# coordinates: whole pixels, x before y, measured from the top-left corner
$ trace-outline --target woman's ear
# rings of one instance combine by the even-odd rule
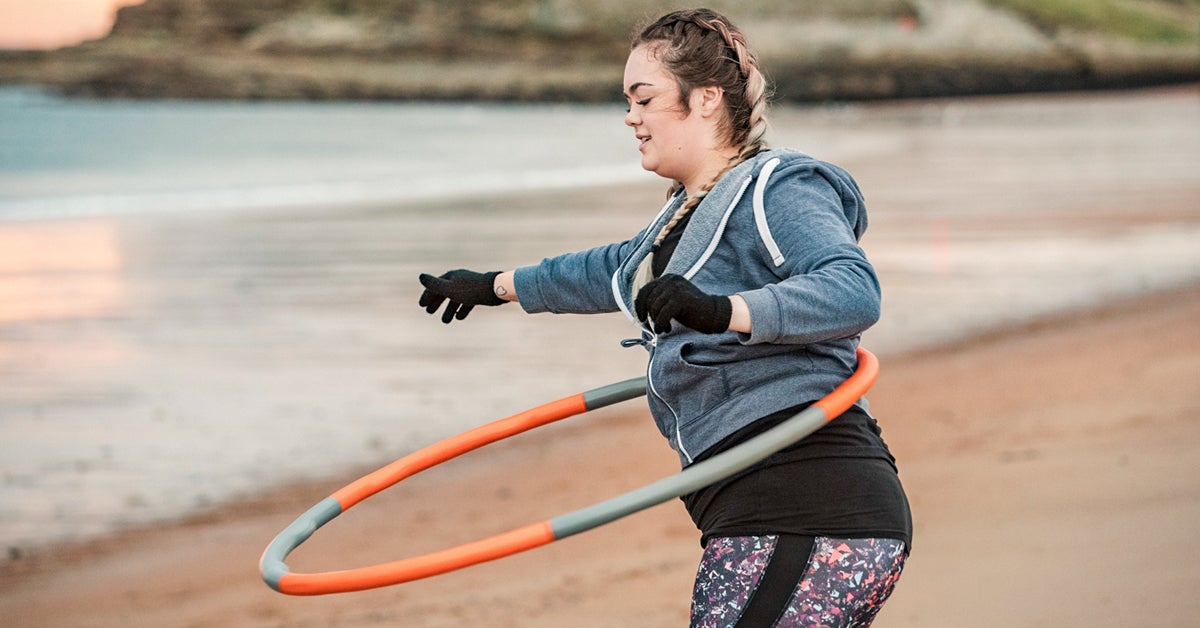
[[[716,86],[705,86],[693,88],[692,99],[692,108],[698,110],[704,118],[711,117],[723,111],[723,99],[724,91],[722,87]]]

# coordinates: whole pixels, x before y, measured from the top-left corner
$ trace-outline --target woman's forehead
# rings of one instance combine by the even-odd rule
[[[632,95],[639,87],[669,87],[673,82],[668,72],[649,46],[640,46],[631,51],[625,68],[624,79],[624,92]]]

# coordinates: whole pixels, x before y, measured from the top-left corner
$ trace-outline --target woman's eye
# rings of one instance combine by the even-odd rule
[[[647,98],[633,103],[639,106],[646,106],[650,102],[651,98]],[[628,103],[625,110],[628,114],[631,110],[631,107]]]

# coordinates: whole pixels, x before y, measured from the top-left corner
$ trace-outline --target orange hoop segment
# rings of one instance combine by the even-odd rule
[[[339,503],[343,511],[376,493],[385,489],[410,476],[483,446],[558,420],[588,411],[584,393],[579,393],[476,428],[439,442],[404,457],[372,473],[333,493],[331,497]]]

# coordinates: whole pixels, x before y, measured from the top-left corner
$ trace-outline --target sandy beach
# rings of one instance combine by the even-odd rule
[[[3,271],[30,281],[1,296],[4,397],[8,435],[87,441],[106,430],[178,431],[177,448],[158,452],[166,466],[229,451],[272,452],[292,424],[327,428],[330,447],[348,433],[365,453],[361,470],[305,464],[312,450],[285,450],[308,473],[281,487],[249,469],[237,498],[196,505],[183,520],[132,523],[117,533],[43,546],[10,545],[0,564],[0,617],[12,626],[685,626],[699,538],[680,504],[672,502],[531,552],[443,576],[375,591],[308,598],[285,597],[262,584],[256,562],[268,542],[300,513],[351,480],[472,416],[481,422],[639,372],[644,357],[615,346],[630,330],[620,317],[532,317],[501,307],[446,328],[417,309],[415,274],[435,264],[513,265],[622,236],[661,203],[661,185],[633,185],[621,190],[573,189],[434,203],[414,233],[412,208],[370,207],[92,218],[0,224],[0,240],[29,247]],[[866,189],[873,223],[864,244],[884,284],[884,319],[864,340],[882,359],[882,375],[869,396],[912,501],[916,533],[909,567],[876,626],[1194,626],[1199,615],[1196,522],[1200,517],[1200,254],[1193,243],[1200,230],[1196,86],[1143,92],[893,104],[806,116],[782,111],[776,141],[840,159]],[[440,549],[562,514],[673,473],[678,463],[636,400],[488,447],[388,490],[337,518],[287,559],[295,572],[323,571],[369,565]],[[41,413],[96,421],[95,433],[53,436]],[[136,477],[119,497],[134,511],[151,499],[154,477]],[[47,267],[57,272],[54,291],[36,282]],[[109,472],[102,459],[77,474]]]
[[[1190,626],[1200,614],[1200,604],[1191,593],[1200,583],[1194,522],[1200,517],[1200,396],[1194,382],[1200,370],[1200,288],[1189,288],[1005,331],[945,348],[887,359],[872,399],[899,460],[916,515],[915,554],[877,626],[1119,626],[1123,625]],[[7,563],[0,578],[0,612],[17,626],[684,626],[692,572],[700,554],[695,533],[678,503],[667,503],[605,527],[525,554],[439,577],[376,591],[311,598],[285,597],[260,582],[255,563],[267,540],[339,481],[293,486],[172,525],[133,531],[103,541]],[[617,407],[483,450],[381,494],[334,521],[294,554],[288,565],[298,571],[332,570],[392,560],[464,542],[590,503],[673,471],[674,462],[638,409]]]

